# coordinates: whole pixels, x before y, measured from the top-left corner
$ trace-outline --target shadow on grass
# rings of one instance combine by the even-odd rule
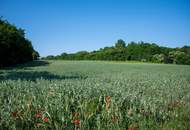
[[[35,67],[42,66],[46,66],[50,64],[50,62],[39,60],[35,60],[37,61],[33,61],[22,64],[17,65],[14,67],[23,68],[21,69],[25,68],[23,69],[30,67]]]
[[[0,81],[7,80],[19,80],[36,81],[37,79],[54,80],[58,80],[75,79],[85,79],[88,77],[79,74],[73,73],[75,74],[62,75],[58,75],[45,71],[36,71],[32,69],[32,67],[45,66],[49,65],[50,63],[51,62],[40,60],[36,60],[38,61],[33,61],[26,63],[4,68],[1,72],[0,70]]]
[[[31,67],[46,66],[50,64],[50,62],[42,60],[38,60],[34,61],[30,61],[22,64],[18,64],[6,67],[4,67],[0,68],[0,69],[5,70],[9,70],[17,68],[18,69],[26,69],[30,70],[30,66]]]
[[[41,72],[35,71],[11,71],[7,72],[8,73],[2,75],[1,73],[0,76],[0,81],[5,80],[20,80],[35,81],[38,79],[53,80],[59,80],[74,79],[86,79],[87,77],[79,75],[79,74],[65,75],[57,75],[50,73],[46,71],[39,71]]]

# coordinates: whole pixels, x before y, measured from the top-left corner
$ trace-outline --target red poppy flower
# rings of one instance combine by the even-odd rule
[[[11,112],[12,117],[16,118],[18,113],[16,110],[15,112]]]
[[[42,115],[40,114],[35,114],[35,118],[42,118]]]
[[[73,124],[78,125],[80,124],[80,120],[76,120],[72,121]]]
[[[48,121],[49,123],[49,118],[46,117],[42,120],[47,123]]]

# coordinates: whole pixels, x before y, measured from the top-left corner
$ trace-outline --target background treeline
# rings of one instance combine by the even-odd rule
[[[76,53],[68,54],[67,53],[63,53],[60,55],[55,56],[51,55],[48,56],[43,58],[44,59],[50,60],[54,59],[71,60],[98,60],[117,61],[127,61],[125,60],[132,61],[130,60],[146,62],[161,63],[165,63],[184,64],[190,64],[190,46],[186,46],[179,48],[171,48],[158,46],[157,44],[153,43],[137,42],[139,43],[133,42],[129,42],[126,47],[126,42],[120,39],[115,44],[115,46],[102,48],[96,51],[89,52],[85,51],[81,51]]]
[[[34,49],[31,43],[32,42],[25,38],[25,33],[23,29],[19,28],[18,28],[14,25],[11,24],[7,21],[0,18],[0,67],[3,67],[17,64],[33,60],[37,59],[39,57],[39,53],[36,51]]]

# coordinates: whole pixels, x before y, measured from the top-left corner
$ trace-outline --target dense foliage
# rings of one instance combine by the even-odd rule
[[[14,25],[11,24],[5,20],[4,21],[1,17],[0,20],[0,67],[8,66],[13,65],[20,63],[22,63],[36,59],[40,56],[39,55],[37,51],[35,51],[31,43],[28,39],[25,38],[25,33],[23,29],[19,28],[18,28]]]
[[[34,129],[47,130],[189,130],[190,114],[190,66],[184,65],[158,64],[136,63],[92,61],[50,61],[50,64],[42,61],[35,61],[30,64],[19,66],[18,68],[2,69],[0,71],[0,129],[5,130],[36,130]]]
[[[115,45],[116,46],[102,48],[96,51],[89,52],[85,51],[81,51],[76,53],[71,54],[63,53],[61,55],[55,56],[51,55],[44,58],[49,60],[54,59],[73,60],[103,60],[122,61],[131,60],[147,62],[161,63],[165,63],[184,64],[190,64],[190,46],[185,46],[181,48],[171,48],[158,46],[157,44],[151,43],[153,44],[142,42],[133,42],[129,43],[126,47],[126,43],[122,40],[120,38]]]

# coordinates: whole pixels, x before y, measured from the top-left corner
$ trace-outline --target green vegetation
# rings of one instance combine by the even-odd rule
[[[47,56],[40,61],[38,60],[39,54],[34,49],[30,41],[26,39],[24,30],[19,28],[0,18],[0,68],[2,68],[0,71],[0,130],[3,129],[45,129],[58,130],[63,129],[70,130],[74,129],[85,130],[141,130],[183,130],[190,129],[189,123],[190,121],[190,66],[186,66],[190,64],[190,46],[185,46],[181,48],[173,48],[161,47],[153,43],[148,43],[140,42],[138,43],[132,42],[126,45],[125,41],[119,39],[114,47],[106,47],[93,52],[82,51],[71,54],[63,53],[57,56]],[[150,64],[141,62],[162,63],[173,63],[168,65],[160,64]],[[65,61],[67,60],[85,60],[83,61]],[[173,65],[171,64],[188,64],[186,65]],[[95,61],[85,61],[87,60],[97,60]],[[6,67],[13,65],[15,67]],[[19,64],[26,62],[26,64]]]
[[[14,25],[12,25],[7,21],[0,18],[0,68],[3,67],[17,64],[22,63],[33,60],[37,59],[39,56],[38,52],[33,49],[31,42],[27,39],[25,37],[25,32],[23,29],[19,28],[18,28]]]
[[[140,42],[139,43],[133,42],[129,43],[126,47],[126,43],[122,40],[121,39],[117,41],[117,43],[112,47],[105,47],[105,48],[90,52],[85,51],[81,51],[76,53],[71,54],[63,53],[60,55],[55,56],[51,55],[48,56],[42,59],[55,60],[53,59],[72,60],[99,60],[118,61],[126,61],[126,60],[130,61],[132,60],[145,62],[162,63],[184,64],[190,64],[190,46],[185,46],[181,48],[173,48],[161,47],[154,43],[150,43]]]
[[[90,130],[127,130],[125,129],[140,130],[186,130],[190,129],[189,123],[190,121],[190,66],[185,65],[157,64],[138,63],[91,61],[60,61],[36,61],[13,68],[8,68],[0,70],[0,128],[4,130],[7,129],[51,129],[53,130],[58,129],[73,130],[71,129]]]

